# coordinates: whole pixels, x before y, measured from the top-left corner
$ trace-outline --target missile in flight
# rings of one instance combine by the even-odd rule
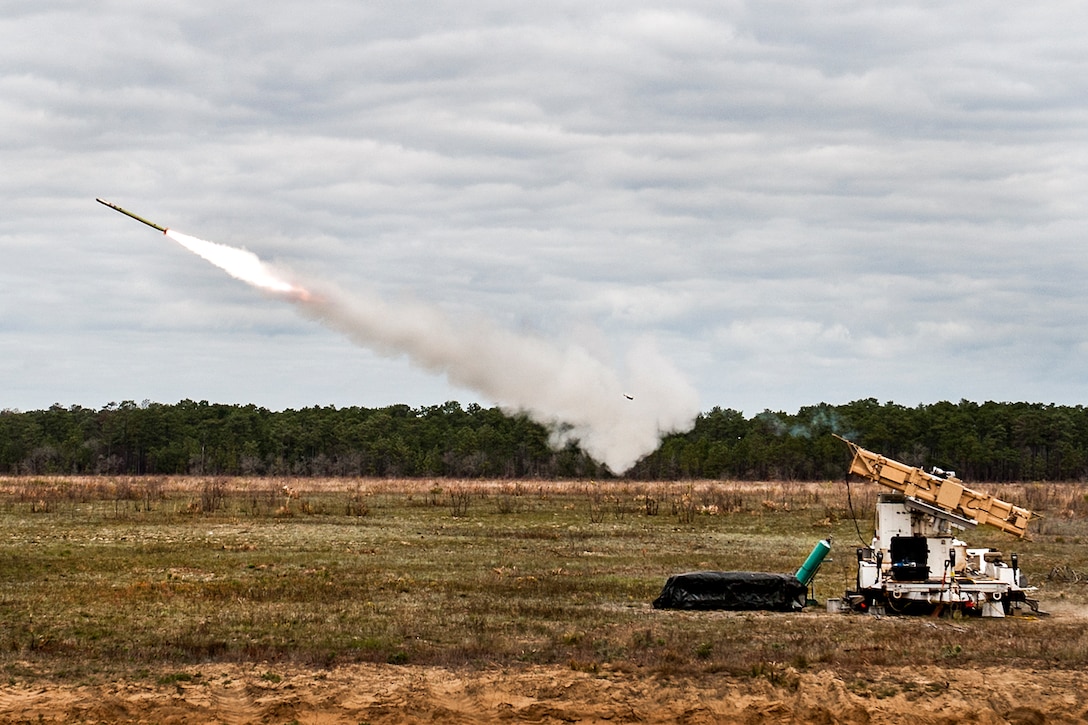
[[[123,214],[166,234],[167,228],[154,223],[140,216],[121,207],[97,197],[96,201]]]

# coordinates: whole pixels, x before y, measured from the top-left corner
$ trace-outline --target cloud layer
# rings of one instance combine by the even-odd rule
[[[958,398],[1083,403],[1086,390],[1086,289],[1088,58],[1082,38],[1088,11],[1076,3],[1000,8],[981,2],[876,6],[859,3],[553,3],[531,8],[502,3],[437,3],[408,7],[346,2],[188,3],[175,8],[114,0],[96,5],[46,0],[8,3],[0,23],[0,189],[6,202],[0,220],[0,374],[6,382],[1,408],[189,398],[283,406],[493,401],[407,359],[361,349],[208,267],[151,232],[93,202],[100,195],[170,228],[256,252],[356,293],[440,309],[442,314],[585,349],[620,371],[646,338],[691,381],[704,409],[717,405],[756,412],[870,397],[908,404]]]

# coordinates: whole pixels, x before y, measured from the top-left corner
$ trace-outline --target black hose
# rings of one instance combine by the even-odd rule
[[[863,548],[869,548],[871,545],[871,541],[867,543],[861,533],[856,513],[853,507],[849,474],[847,474],[845,481],[847,490],[848,504],[850,511],[859,540]]]

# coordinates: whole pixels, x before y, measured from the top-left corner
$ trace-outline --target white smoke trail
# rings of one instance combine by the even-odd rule
[[[455,322],[435,307],[417,303],[389,304],[373,295],[348,294],[328,284],[300,286],[250,252],[182,235],[171,230],[167,234],[191,251],[243,281],[293,300],[304,314],[344,333],[355,342],[386,354],[406,354],[412,362],[432,372],[445,374],[451,382],[484,394],[508,411],[523,411],[539,422],[562,432],[561,440],[576,439],[587,453],[620,474],[657,447],[663,434],[689,429],[698,413],[698,394],[649,341],[638,344],[628,356],[626,386],[617,372],[579,345],[562,345],[536,337],[501,329],[485,321]]]

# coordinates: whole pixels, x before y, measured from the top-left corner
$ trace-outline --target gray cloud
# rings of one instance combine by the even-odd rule
[[[700,391],[700,403],[756,411],[873,396],[906,404],[960,398],[1082,403],[1085,392],[1086,233],[1088,56],[1081,36],[1088,12],[1076,3],[997,8],[982,2],[875,6],[859,3],[554,3],[532,8],[493,3],[398,6],[348,2],[188,3],[175,7],[116,1],[96,5],[47,1],[7,4],[0,25],[0,186],[4,212],[0,217],[0,365],[7,408],[189,397],[269,405],[432,403],[479,396],[401,359],[359,349],[92,202],[99,195],[187,233],[248,249],[350,291],[436,306],[452,316],[485,317],[501,328],[595,346],[598,356],[619,361],[649,335]]]

